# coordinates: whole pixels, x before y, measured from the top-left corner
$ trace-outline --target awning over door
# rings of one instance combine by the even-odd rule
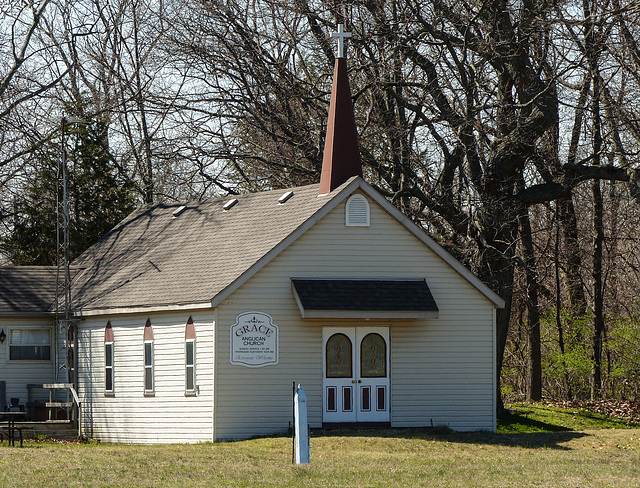
[[[401,319],[438,318],[438,308],[425,280],[332,279],[291,278],[293,293],[303,318],[378,318],[387,319],[392,318]]]

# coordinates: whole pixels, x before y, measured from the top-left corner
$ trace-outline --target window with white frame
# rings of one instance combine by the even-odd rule
[[[51,330],[47,328],[22,328],[20,329],[11,329],[9,335],[9,359],[21,361],[49,361],[51,358]]]
[[[196,352],[195,345],[195,341],[196,337],[195,332],[195,327],[191,316],[189,317],[185,329],[185,394],[188,396],[196,394],[197,386],[196,386],[195,363],[195,356]]]
[[[187,340],[185,345],[186,347],[186,361],[185,365],[186,369],[186,392],[195,392],[195,340]]]
[[[144,333],[144,394],[151,397],[154,393],[154,369],[153,358],[154,354],[153,331],[149,318],[145,324]]]
[[[105,339],[104,343],[105,349],[105,395],[112,395],[114,391],[114,347],[113,330],[110,321],[108,321],[105,328]]]

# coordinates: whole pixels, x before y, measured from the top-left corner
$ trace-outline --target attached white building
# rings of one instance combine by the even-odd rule
[[[41,388],[43,384],[54,382],[57,376],[56,355],[65,353],[64,346],[60,351],[56,345],[64,343],[64,336],[58,333],[53,320],[54,315],[52,307],[56,292],[56,269],[52,267],[38,266],[21,267],[13,266],[0,267],[0,409],[4,410],[12,399],[17,399],[18,408],[27,411],[32,418],[46,419],[49,413],[44,408],[49,393]]]
[[[290,425],[292,383],[301,384],[307,394],[309,423],[314,428],[335,424],[403,427],[445,425],[457,430],[496,430],[496,387],[495,310],[505,305],[502,300],[361,178],[344,58],[337,59],[322,180],[320,184],[180,205],[160,204],[135,212],[74,262],[73,309],[77,324],[77,388],[82,405],[83,434],[107,442],[146,443],[194,442],[238,439],[287,431]],[[19,393],[17,370],[31,368],[35,360],[10,360],[7,341],[0,345],[0,379],[6,378],[8,391]],[[3,315],[0,300],[0,328],[18,327]]]

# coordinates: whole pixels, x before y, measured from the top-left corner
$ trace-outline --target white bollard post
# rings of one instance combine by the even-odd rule
[[[301,385],[298,385],[295,397],[295,429],[296,451],[296,464],[308,464],[310,461],[310,453],[309,436],[307,416],[307,407],[306,396]]]

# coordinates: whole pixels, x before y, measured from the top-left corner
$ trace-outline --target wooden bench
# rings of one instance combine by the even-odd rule
[[[66,420],[71,420],[70,415],[73,405],[70,390],[74,388],[72,383],[52,383],[48,384],[43,384],[42,387],[49,390],[49,401],[44,403],[49,412],[49,420],[53,420],[53,414],[55,411],[55,419],[58,419],[58,409],[65,409]],[[54,400],[54,392],[57,390],[66,390],[66,401],[58,401]]]

